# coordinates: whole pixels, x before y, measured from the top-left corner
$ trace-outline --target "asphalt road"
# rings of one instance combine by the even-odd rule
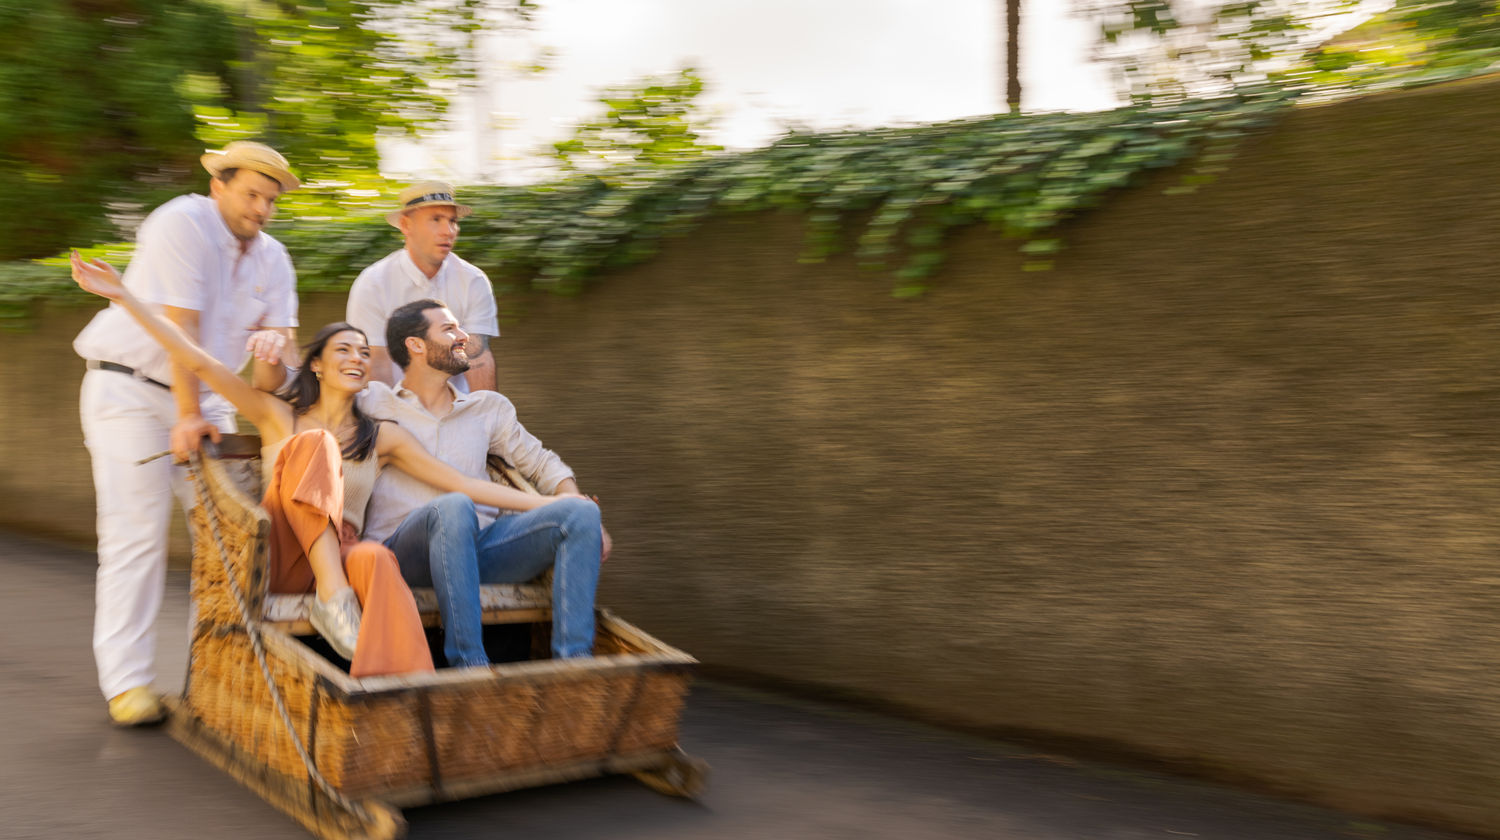
[[[1093,840],[1212,838],[1219,840],[1456,840],[1461,836],[1387,823],[1194,781],[1089,762],[949,733],[905,722],[721,684],[697,684],[682,727],[682,746],[714,767],[708,793],[697,803],[662,797],[629,778],[610,778],[515,792],[405,811],[412,840],[439,838],[726,838],[839,838]],[[157,730],[117,730],[109,726],[95,682],[90,645],[94,560],[92,554],[0,533],[0,838],[39,840],[226,838],[245,840],[307,837],[295,823]],[[180,686],[186,655],[186,575],[172,574],[159,628],[161,688]],[[688,651],[692,640],[672,639]]]

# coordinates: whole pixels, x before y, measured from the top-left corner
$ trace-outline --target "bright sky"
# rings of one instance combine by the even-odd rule
[[[694,65],[709,87],[699,100],[718,120],[708,140],[735,149],[770,143],[790,123],[817,129],[937,121],[1003,111],[1003,0],[545,0],[535,28],[524,40],[496,39],[490,83],[492,126],[487,138],[477,125],[473,100],[454,110],[456,130],[437,134],[422,143],[387,146],[385,167],[395,177],[442,177],[466,183],[481,179],[516,183],[537,177],[531,151],[568,135],[570,126],[597,112],[592,97],[601,88]],[[1072,14],[1073,0],[1023,0],[1022,71],[1024,110],[1092,110],[1111,107],[1117,102],[1105,71],[1088,60],[1097,27]],[[505,69],[504,64],[523,61],[537,45],[556,52],[548,72],[530,77]]]

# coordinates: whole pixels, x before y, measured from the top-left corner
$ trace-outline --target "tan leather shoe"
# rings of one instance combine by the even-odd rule
[[[110,718],[116,726],[126,727],[141,726],[159,723],[165,718],[167,710],[156,693],[149,686],[140,686],[126,691],[110,699],[108,705]]]

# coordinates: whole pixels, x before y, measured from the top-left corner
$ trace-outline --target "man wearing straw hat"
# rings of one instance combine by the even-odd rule
[[[451,380],[461,393],[482,390],[497,391],[495,363],[488,340],[499,335],[496,304],[490,282],[483,271],[452,253],[459,233],[459,221],[471,214],[471,208],[456,202],[452,185],[438,181],[420,181],[400,192],[397,208],[386,216],[387,221],[403,233],[405,246],[366,268],[351,285],[345,320],[366,332],[371,346],[371,378],[394,386],[399,374],[385,345],[386,321],[398,307],[417,300],[437,298],[446,302],[470,338],[466,350],[471,367]]]
[[[165,710],[153,689],[154,625],[163,594],[172,493],[189,500],[180,469],[157,455],[168,448],[180,458],[197,448],[205,434],[218,441],[221,431],[234,431],[234,411],[226,401],[203,388],[192,373],[171,363],[163,349],[117,304],[99,313],[75,340],[74,348],[88,363],[79,398],[84,439],[91,455],[96,494],[98,549],[94,650],[100,683],[113,722],[124,727],[161,721]],[[263,231],[280,194],[300,186],[284,158],[266,145],[240,141],[200,158],[211,177],[209,195],[182,195],[158,207],[143,222],[123,281],[137,296],[162,306],[166,315],[219,360],[237,370],[253,357],[252,383],[263,390],[275,390],[287,377],[280,354],[294,343],[297,309],[294,274],[287,249]]]

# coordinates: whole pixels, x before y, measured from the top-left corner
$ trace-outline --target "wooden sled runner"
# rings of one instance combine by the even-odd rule
[[[598,611],[594,659],[552,661],[550,657],[551,602],[547,584],[485,586],[482,593],[487,644],[516,660],[489,668],[441,669],[432,674],[354,679],[306,623],[307,596],[268,595],[266,549],[269,520],[245,489],[259,487],[258,460],[233,461],[204,456],[195,463],[193,484],[200,500],[191,513],[194,547],[191,576],[193,634],[187,678],[181,698],[172,698],[168,732],[322,838],[392,838],[406,832],[399,808],[616,773],[630,773],[660,793],[690,797],[702,792],[708,768],[676,746],[679,722],[695,660],[604,610]],[[429,589],[413,590],[428,625],[437,625],[436,606]],[[494,464],[495,476],[528,491],[530,487],[504,464]]]

